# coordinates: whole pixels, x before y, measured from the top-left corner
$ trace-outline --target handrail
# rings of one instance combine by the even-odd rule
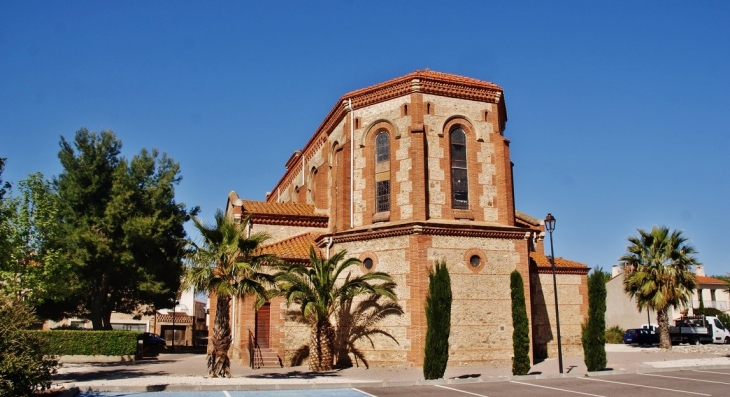
[[[264,365],[263,361],[263,357],[255,336],[252,333],[250,328],[248,328],[249,340],[249,357],[250,365],[252,369],[259,369]]]

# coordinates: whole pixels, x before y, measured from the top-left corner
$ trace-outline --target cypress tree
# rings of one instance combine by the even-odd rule
[[[449,340],[452,297],[449,272],[444,261],[437,261],[433,268],[429,272],[429,291],[426,300],[426,312],[427,328],[425,344],[425,353],[423,370],[425,380],[442,378],[445,372],[448,360]]]
[[[582,341],[584,353],[584,361],[588,371],[597,371],[605,369],[607,364],[607,358],[605,348],[605,336],[606,328],[605,323],[606,301],[607,293],[605,284],[606,280],[603,272],[599,269],[595,269],[588,277],[588,290],[589,298],[588,319],[582,328]]]
[[[512,335],[514,356],[512,366],[512,371],[513,375],[524,375],[528,374],[530,369],[529,346],[529,327],[525,302],[523,281],[520,273],[516,270],[511,273],[510,283],[512,306],[513,336]]]

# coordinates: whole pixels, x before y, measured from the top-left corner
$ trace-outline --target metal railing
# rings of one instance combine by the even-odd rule
[[[703,299],[703,304],[705,308],[714,308],[724,312],[728,311],[728,302],[724,301],[704,301]],[[697,301],[693,301],[693,308],[699,308],[700,304],[699,300],[695,300]]]
[[[249,341],[248,345],[249,351],[250,367],[253,369],[258,369],[264,366],[263,357],[261,351],[256,338],[249,328],[248,331],[249,337]]]

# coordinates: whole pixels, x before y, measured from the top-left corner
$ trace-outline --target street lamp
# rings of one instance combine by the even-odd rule
[[[172,338],[171,353],[174,353],[175,341],[175,331],[176,311],[176,307],[178,303],[178,301],[177,300],[173,300],[173,308],[172,329]]]
[[[554,294],[556,318],[556,324],[558,348],[559,371],[562,375],[563,371],[562,350],[561,342],[559,312],[558,297],[556,277],[556,272],[554,256],[552,231],[554,232],[556,220],[549,212],[545,220],[545,227],[550,235],[550,244],[551,252],[550,261],[552,266],[552,270],[554,289]]]

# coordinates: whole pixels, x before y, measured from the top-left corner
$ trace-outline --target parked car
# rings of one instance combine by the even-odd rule
[[[153,346],[158,347],[165,347],[166,343],[165,340],[155,333],[146,332],[141,335],[139,339],[143,341],[144,348],[153,347]]]
[[[623,339],[625,344],[650,345],[659,343],[659,335],[653,330],[637,328],[638,329],[627,329],[624,335]]]

